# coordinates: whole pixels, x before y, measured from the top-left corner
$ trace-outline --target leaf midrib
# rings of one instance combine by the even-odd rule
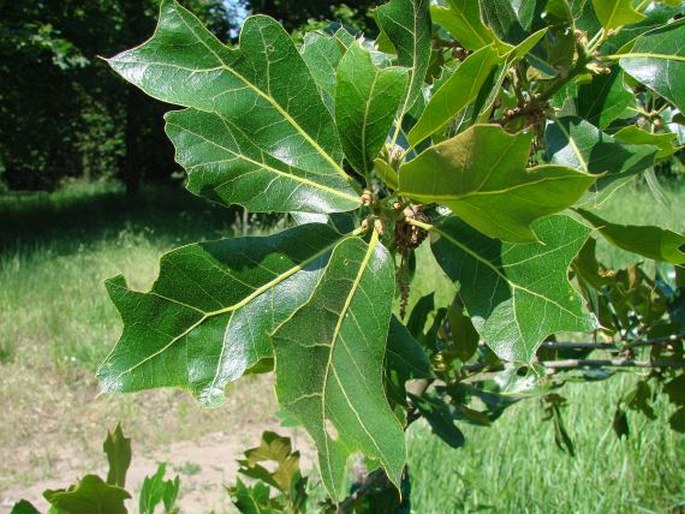
[[[613,60],[618,59],[643,58],[650,58],[655,59],[668,60],[680,62],[685,62],[685,56],[674,54],[662,54],[647,52],[635,52],[637,53],[618,54],[610,55],[605,58],[609,59]]]
[[[202,317],[180,334],[176,336],[168,343],[157,351],[144,358],[134,365],[118,374],[112,381],[117,381],[125,375],[130,373],[144,364],[160,355],[207,320],[219,315],[235,311],[245,306],[262,294],[286,280],[312,263],[334,248],[343,238],[336,240],[302,262],[276,277],[269,282],[255,289],[252,293],[233,305],[213,311],[207,312],[201,310],[195,307],[189,306],[172,298],[162,295],[157,292],[152,291],[148,293],[170,302],[190,308],[198,312],[204,313]]]
[[[185,18],[182,12],[178,12],[179,17],[188,30],[192,33],[196,40],[210,52],[221,63],[221,67],[229,73],[235,76],[238,80],[242,82],[257,95],[261,97],[274,107],[274,108],[310,145],[320,155],[332,166],[334,170],[348,182],[352,179],[331,156],[325,151],[318,144],[299,124],[288,112],[284,110],[278,102],[272,97],[266,94],[241,74],[229,67],[222,57],[211,48],[206,42],[192,27]]]
[[[455,200],[459,201],[475,196],[503,195],[515,190],[540,184],[551,181],[564,180],[587,179],[589,175],[581,174],[572,168],[567,168],[576,174],[559,177],[547,177],[537,180],[515,185],[505,189],[495,190],[475,190],[470,192],[459,194],[445,194],[415,193],[404,193],[410,196],[418,198],[424,197],[433,200]]]
[[[480,43],[484,46],[488,43],[476,30],[469,21],[466,17],[464,13],[465,9],[458,8],[455,3],[449,2],[450,5],[458,11],[458,16],[466,25],[476,37]]]
[[[589,173],[589,164],[585,160],[581,152],[574,139],[566,128],[560,121],[556,125],[562,133],[566,138],[574,154],[577,158],[582,169],[585,173]]]
[[[321,419],[324,424],[327,418],[326,413],[326,398],[329,378],[332,370],[334,376],[338,383],[341,391],[348,405],[357,418],[360,425],[376,448],[379,456],[384,455],[382,451],[371,434],[370,434],[354,406],[350,400],[337,373],[333,365],[333,358],[336,343],[339,338],[345,316],[350,307],[356,293],[360,286],[363,274],[366,270],[379,242],[378,233],[374,230],[366,252],[341,310],[331,338],[330,348],[326,365],[322,387],[321,402]],[[328,437],[324,435],[323,439],[327,456],[329,454]],[[327,459],[327,465],[329,469],[329,476],[333,476],[330,459]],[[324,434],[327,433],[325,425],[322,428]]]
[[[494,265],[489,261],[467,247],[436,226],[433,226],[432,230],[436,231],[438,234],[446,239],[452,244],[464,252],[472,258],[490,268],[495,274],[506,282],[512,289],[512,298],[516,297],[513,290],[517,289],[523,292],[527,293],[553,305],[575,318],[582,319],[574,313],[555,301],[541,294],[524,287],[512,281],[500,271],[498,267]],[[554,249],[554,251],[562,249],[576,242],[572,240],[565,244]],[[518,263],[507,264],[507,267],[512,267],[517,265]]]
[[[363,119],[361,139],[362,143],[361,152],[362,150],[362,164],[364,168],[364,173],[368,175],[369,171],[367,152],[367,129],[370,106],[375,97],[374,96],[374,91],[377,83],[380,77],[381,72],[374,67],[374,77],[371,85],[369,94],[365,102],[365,106]]]

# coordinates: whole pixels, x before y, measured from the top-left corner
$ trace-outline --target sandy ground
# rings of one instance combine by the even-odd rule
[[[264,424],[234,433],[212,433],[196,440],[173,443],[152,455],[134,456],[126,479],[134,499],[145,476],[151,474],[156,470],[158,462],[163,461],[167,462],[167,477],[177,474],[181,477],[181,495],[179,503],[183,513],[194,514],[233,512],[229,496],[223,486],[234,482],[238,466],[236,460],[241,457],[244,450],[254,443],[256,434],[257,439],[263,430],[274,429],[273,425]],[[84,467],[76,456],[66,456],[55,464],[55,472],[65,478],[44,480],[25,487],[11,487],[3,493],[1,514],[10,513],[13,503],[22,498],[29,500],[42,511],[47,511],[48,505],[41,493],[46,489],[63,487],[67,478],[75,480],[87,473],[96,471],[102,476],[106,475],[106,464],[95,470]],[[302,446],[304,434],[280,429],[279,433],[290,435],[297,446]],[[129,512],[137,512],[137,506],[129,500]],[[303,458],[303,467],[310,467],[307,459]]]
[[[272,416],[276,409],[270,375],[263,375],[240,382],[229,393],[227,402],[216,410],[201,409],[187,392],[160,390],[128,395],[98,396],[94,385],[65,390],[58,381],[47,379],[41,383],[19,384],[20,380],[13,381],[23,391],[33,388],[33,394],[24,401],[9,401],[10,397],[22,399],[18,393],[0,399],[0,455],[0,514],[9,514],[15,502],[24,497],[45,513],[49,504],[42,497],[43,490],[65,488],[86,474],[96,473],[105,478],[107,471],[107,461],[101,446],[107,431],[121,421],[125,436],[132,439],[132,461],[126,484],[134,499],[128,502],[129,513],[138,513],[138,492],[145,476],[154,474],[159,462],[167,462],[167,478],[180,475],[180,506],[183,514],[195,514],[235,512],[223,485],[235,483],[237,462],[245,449],[258,446],[264,429],[291,437],[294,448],[302,452],[302,470],[311,470],[312,446],[305,431],[280,428],[280,420]],[[50,400],[38,405],[31,400],[36,397]]]

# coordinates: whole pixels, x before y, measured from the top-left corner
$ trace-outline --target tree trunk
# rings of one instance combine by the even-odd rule
[[[127,195],[131,196],[139,193],[141,184],[142,178],[141,167],[142,163],[141,140],[141,131],[142,127],[141,112],[143,101],[141,92],[132,86],[127,87],[126,108],[127,113],[125,139],[126,153],[124,175],[124,181]]]
[[[124,169],[124,181],[127,195],[136,195],[140,190],[142,178],[142,115],[145,105],[145,98],[143,93],[133,86],[129,85],[126,92],[126,122],[125,141],[126,153]],[[143,0],[122,0],[122,5],[125,23],[125,31],[127,42],[127,47],[141,42],[146,36],[145,4]]]

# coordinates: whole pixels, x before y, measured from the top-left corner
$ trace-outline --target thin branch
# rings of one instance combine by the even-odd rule
[[[681,341],[685,338],[685,334],[675,334],[667,336],[642,340],[609,342],[605,343],[593,342],[557,342],[553,341],[541,343],[541,348],[550,349],[593,349],[618,350],[628,348],[644,347],[662,345],[667,345],[676,342]]]
[[[567,360],[547,361],[543,361],[538,364],[550,369],[565,369],[588,368],[615,367],[659,368],[681,368],[685,367],[685,360],[667,360],[639,361],[628,359],[565,359]]]

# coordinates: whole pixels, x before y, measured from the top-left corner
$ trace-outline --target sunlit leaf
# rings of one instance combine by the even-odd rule
[[[616,141],[634,144],[646,144],[658,147],[659,150],[654,157],[658,160],[668,158],[681,148],[677,145],[677,134],[671,132],[653,133],[644,131],[633,125],[623,128],[614,134]]]
[[[342,152],[334,122],[322,99],[311,73],[289,36],[276,20],[262,16],[251,16],[242,27],[240,48],[232,50],[218,41],[193,15],[171,0],[162,2],[159,24],[152,38],[140,46],[107,60],[113,69],[152,97],[191,109],[170,113],[167,118],[167,131],[177,149],[176,158],[189,172],[188,189],[226,204],[239,203],[254,211],[272,211],[335,212],[355,209],[361,203],[341,166]]]
[[[346,50],[344,43],[335,34],[331,35],[317,31],[307,32],[304,38],[304,43],[300,51],[303,59],[309,68],[312,76],[320,90],[326,105],[334,117],[334,104],[336,80],[336,72],[339,62]]]
[[[654,226],[644,226],[628,225],[611,223],[591,212],[583,209],[576,209],[582,216],[593,224],[606,239],[613,244],[628,251],[653,259],[674,264],[685,264],[685,235]]]
[[[666,26],[655,29],[637,38],[629,53],[620,55],[619,64],[626,72],[661,96],[674,103],[681,112],[685,112],[685,44],[685,19]]]
[[[224,387],[261,361],[273,357],[268,333],[305,302],[315,287],[332,249],[341,237],[334,229],[325,225],[309,224],[266,237],[245,237],[188,245],[167,254],[161,259],[159,277],[148,293],[130,291],[121,275],[107,281],[108,290],[124,321],[124,328],[120,341],[97,372],[104,392],[127,392],[159,387],[181,387],[190,389],[202,404],[213,405],[222,401]]]
[[[166,468],[166,463],[162,462],[158,466],[156,471],[153,475],[145,477],[140,490],[139,501],[139,514],[154,514],[157,506],[161,503],[163,504],[166,512],[176,512],[174,505],[178,497],[180,485],[180,479],[178,475],[173,479],[165,480]]]
[[[495,125],[476,125],[456,136],[426,150],[413,160],[403,165],[399,173],[400,189],[403,194],[425,203],[439,203],[447,206],[465,221],[488,236],[516,242],[535,241],[535,236],[529,225],[536,219],[562,210],[577,201],[594,181],[594,177],[567,167],[550,165],[526,168],[532,134],[511,135]]]
[[[241,466],[239,471],[244,475],[270,485],[285,493],[289,494],[295,481],[300,480],[300,452],[293,452],[290,439],[266,430],[262,435],[262,439],[258,447],[249,449],[244,452],[245,459],[238,461]],[[264,466],[260,463],[272,463],[276,465],[275,470],[270,471],[271,465]]]
[[[613,29],[626,25],[637,23],[645,19],[645,16],[634,9],[632,5],[632,0],[592,0],[592,4],[596,15],[598,19],[606,30]]]
[[[66,489],[46,490],[43,495],[51,505],[57,509],[60,514],[124,514],[128,513],[123,502],[131,497],[130,494],[122,488],[107,484],[99,477],[95,475],[86,475],[76,484]]]
[[[399,111],[403,114],[407,112],[420,96],[430,61],[432,25],[429,10],[429,0],[391,0],[375,9],[375,16],[378,24],[382,31],[394,45],[397,52],[399,64],[409,69],[409,84],[406,96]]]
[[[584,172],[601,175],[592,190],[598,193],[595,201],[601,201],[625,180],[629,179],[653,165],[658,148],[651,145],[636,145],[619,142],[590,123],[577,117],[567,116],[556,120],[548,125],[545,131],[548,158],[550,162],[579,169]]]
[[[475,100],[486,80],[500,60],[497,52],[491,45],[477,51],[464,60],[448,79],[434,92],[423,113],[408,135],[408,139],[411,144],[415,145],[427,137],[440,130],[469,103]]]
[[[270,499],[270,490],[268,486],[261,482],[257,482],[253,486],[249,487],[238,478],[235,486],[228,489],[230,495],[234,504],[242,514],[281,514],[283,511],[283,506],[278,503],[275,499]]]
[[[445,0],[445,2],[431,5],[431,13],[433,21],[443,27],[466,49],[474,51],[486,46],[494,44],[503,51],[509,50],[511,46],[498,40],[493,31],[482,22],[479,4],[473,0]]]
[[[380,463],[393,483],[398,486],[406,457],[402,427],[392,411],[385,395],[383,381],[385,352],[395,284],[394,267],[389,253],[374,237],[369,245],[359,238],[347,238],[335,248],[323,276],[309,301],[278,328],[274,335],[274,345],[276,360],[276,390],[280,405],[297,417],[312,437],[318,451],[320,472],[327,492],[337,500],[345,496],[346,464],[349,457],[359,451]]]
[[[533,228],[540,243],[519,244],[505,243],[487,237],[471,228],[456,217],[450,217],[433,229],[437,237],[432,243],[432,249],[441,267],[455,283],[460,285],[459,294],[476,328],[489,346],[504,360],[530,362],[539,344],[549,335],[561,331],[590,331],[597,327],[594,317],[584,309],[582,298],[568,280],[568,267],[589,236],[590,229],[570,218],[562,216],[553,216],[535,222]]]
[[[103,449],[107,456],[109,464],[109,468],[106,482],[111,485],[115,485],[124,488],[126,475],[131,462],[131,446],[130,439],[125,437],[120,424],[118,424],[114,431],[108,431],[107,437],[103,445]]]
[[[495,31],[500,40],[513,45],[517,45],[523,41],[534,31],[539,29],[542,22],[542,15],[548,0],[530,0],[526,1],[514,0],[479,0],[480,7],[486,24]]]
[[[355,169],[364,175],[368,175],[373,166],[373,160],[385,142],[393,123],[395,115],[406,93],[407,85],[407,69],[396,67],[382,69],[375,66],[369,53],[357,42],[351,46],[340,62],[337,73],[337,83],[335,99],[335,118],[341,142],[347,158]]]

